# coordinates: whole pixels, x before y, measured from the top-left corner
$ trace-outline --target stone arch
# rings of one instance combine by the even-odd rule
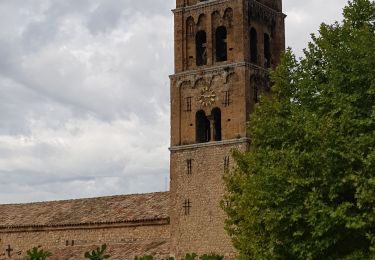
[[[235,31],[233,25],[234,22],[233,21],[234,18],[233,9],[229,7],[226,10],[225,8],[223,19],[223,23],[226,27],[227,31],[227,43],[228,55],[227,59],[230,60],[234,59],[233,58],[233,54],[232,51],[233,49],[236,45],[234,38],[234,35]]]
[[[229,7],[230,8],[228,8],[224,11],[224,15],[223,17],[224,21],[228,28],[231,28],[232,27],[233,17],[233,9]]]
[[[213,13],[212,11],[211,17],[212,31],[215,31],[213,30],[217,28],[217,27],[221,25],[222,21],[221,16],[219,12],[220,11],[214,11]]]
[[[186,33],[188,37],[193,37],[195,34],[195,22],[193,17],[191,16],[189,16],[186,20]]]
[[[207,20],[206,15],[204,14],[200,14],[198,18],[197,26],[198,30],[206,30]]]
[[[226,84],[231,83],[238,81],[238,75],[234,72],[229,72],[226,76],[225,82]]]
[[[206,86],[206,82],[203,77],[200,77],[195,80],[193,88],[202,88]]]
[[[188,68],[190,68],[194,63],[195,47],[194,49],[195,43],[195,35],[196,27],[194,19],[192,16],[191,16],[186,19],[186,52],[185,63]]]
[[[191,86],[191,81],[189,80],[185,80],[183,81],[178,84],[179,88],[183,89],[186,88],[190,88]]]
[[[222,86],[223,82],[222,77],[220,74],[217,74],[212,76],[210,86],[214,88],[217,87]]]

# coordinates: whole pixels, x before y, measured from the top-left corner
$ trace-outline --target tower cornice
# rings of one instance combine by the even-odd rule
[[[202,143],[185,145],[175,146],[170,147],[169,149],[171,152],[175,151],[190,150],[204,147],[208,147],[221,146],[228,145],[245,144],[243,143],[248,144],[250,143],[250,139],[248,137],[244,137],[240,138],[213,142]]]
[[[239,67],[245,67],[260,71],[264,73],[268,73],[268,70],[255,64],[247,62],[239,62],[235,63],[225,64],[213,66],[208,66],[205,68],[203,68],[191,70],[181,72],[168,76],[171,78],[169,79],[174,79],[182,77],[197,75],[201,75],[218,71],[222,71]]]
[[[208,1],[200,2],[194,5],[182,7],[177,7],[176,9],[172,9],[173,14],[174,13],[185,12],[194,10],[202,8],[206,8],[212,6],[216,6],[219,4],[230,2],[232,0],[212,0]]]
[[[218,6],[216,5],[227,3],[231,1],[232,0],[210,0],[212,1],[208,1],[200,2],[194,5],[188,6],[179,7],[171,10],[174,13],[187,12],[199,9],[206,8],[213,6]],[[286,17],[286,15],[282,12],[276,10],[255,0],[249,0],[249,3],[253,6],[255,6],[269,12],[273,13],[273,15],[280,15]]]

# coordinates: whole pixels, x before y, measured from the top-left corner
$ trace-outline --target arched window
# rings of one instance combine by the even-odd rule
[[[204,111],[202,110],[201,110],[196,113],[196,142],[199,143],[209,142],[211,138],[210,127],[210,122],[208,118],[206,116]]]
[[[215,42],[216,60],[217,62],[226,61],[227,59],[227,30],[225,26],[221,26],[217,28],[215,34]]]
[[[196,65],[199,66],[206,65],[207,63],[207,58],[206,43],[207,41],[206,36],[206,32],[204,31],[198,31],[196,35]]]
[[[270,41],[270,37],[266,32],[264,35],[264,67],[266,68],[270,68],[271,64],[271,58]]]
[[[257,57],[258,53],[257,48],[257,33],[255,29],[253,28],[251,28],[250,33],[250,59],[251,63],[253,63],[257,64]]]
[[[214,141],[220,141],[222,140],[221,129],[221,110],[218,108],[214,108],[211,113],[213,119],[214,135]]]

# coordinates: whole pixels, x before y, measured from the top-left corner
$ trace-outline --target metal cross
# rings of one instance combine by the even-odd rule
[[[190,213],[191,203],[189,199],[185,199],[185,201],[183,205],[183,206],[185,210],[185,215],[189,215]]]
[[[11,253],[13,250],[9,244],[8,247],[6,250],[6,251],[8,255],[8,257],[11,257]]]

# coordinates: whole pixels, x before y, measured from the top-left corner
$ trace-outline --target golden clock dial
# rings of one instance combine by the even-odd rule
[[[198,97],[198,102],[202,105],[200,106],[206,107],[210,106],[215,103],[216,95],[214,91],[209,87],[205,87],[201,90],[201,94],[199,98]]]

